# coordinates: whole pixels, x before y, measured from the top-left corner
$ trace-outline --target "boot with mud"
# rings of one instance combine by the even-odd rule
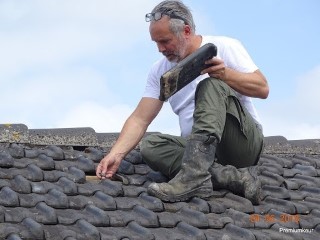
[[[237,169],[236,167],[229,165],[224,166],[216,162],[208,169],[212,176],[213,189],[227,189],[236,194],[244,197],[251,201],[254,205],[258,205],[261,201],[261,182],[258,177],[258,166],[253,166],[246,168],[241,168]]]
[[[213,193],[211,178],[211,175],[208,170],[214,161],[217,142],[216,137],[197,134],[192,134],[188,140],[182,160],[182,165],[178,174],[167,183],[153,183],[149,185],[148,190],[149,194],[157,197],[166,202],[171,202],[184,201],[196,196],[196,197],[205,198],[210,197]]]

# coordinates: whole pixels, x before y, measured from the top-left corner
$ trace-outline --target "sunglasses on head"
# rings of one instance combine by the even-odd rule
[[[179,19],[183,21],[185,22],[183,23],[186,23],[185,19],[181,18],[183,17],[178,16],[172,12],[157,12],[153,13],[147,13],[145,16],[145,18],[146,22],[155,21],[157,21],[161,19],[163,15],[169,16],[170,18],[175,19]]]

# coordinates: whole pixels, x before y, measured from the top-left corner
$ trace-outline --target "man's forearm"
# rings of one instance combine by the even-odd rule
[[[132,114],[126,121],[117,140],[115,144],[112,148],[109,154],[111,154],[118,157],[117,158],[123,159],[133,148],[135,148],[140,141],[144,135],[147,129],[148,125],[136,119]]]
[[[259,70],[256,71],[252,73],[241,73],[231,69],[226,68],[225,77],[223,80],[224,81],[231,87],[241,94],[252,97],[263,98],[267,98],[267,97],[269,93],[269,88],[267,82],[265,78]]]

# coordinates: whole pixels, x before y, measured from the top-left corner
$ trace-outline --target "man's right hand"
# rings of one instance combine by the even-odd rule
[[[97,167],[96,172],[97,177],[101,179],[105,179],[107,178],[109,179],[115,174],[119,167],[121,162],[122,158],[121,154],[115,155],[108,154],[101,160]]]

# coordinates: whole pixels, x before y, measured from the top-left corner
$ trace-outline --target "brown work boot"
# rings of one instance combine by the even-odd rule
[[[167,183],[151,183],[148,188],[148,193],[159,198],[164,201],[169,202],[184,201],[196,196],[202,198],[210,197],[213,192],[211,179],[211,175],[208,171],[209,167],[213,164],[216,148],[216,138],[212,136],[198,135],[191,135],[187,142],[186,148],[182,160],[182,165],[180,170],[176,176]]]
[[[243,168],[237,169],[236,167],[229,165],[225,166],[215,163],[208,169],[212,176],[213,189],[227,189],[236,194],[244,197],[251,201],[253,204],[258,205],[261,200],[261,182],[258,176],[258,166],[252,166],[247,168]]]

